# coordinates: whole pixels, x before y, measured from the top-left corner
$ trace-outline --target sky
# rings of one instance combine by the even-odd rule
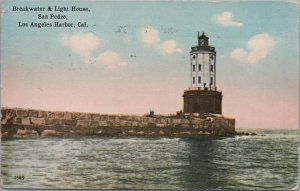
[[[171,114],[183,109],[183,91],[189,88],[189,56],[191,47],[197,45],[197,32],[204,32],[209,38],[209,44],[215,47],[217,53],[216,76],[216,87],[223,92],[223,112],[224,116],[236,119],[236,128],[297,129],[299,121],[299,5],[287,2],[207,2],[187,1],[143,2],[55,1],[6,1],[2,4],[1,33],[1,107],[16,107],[60,111],[73,111],[118,114],[144,114],[152,110],[157,114]],[[90,11],[76,12],[69,11],[35,12],[13,11],[13,6],[20,7],[55,7],[86,7]],[[75,27],[18,27],[19,22],[23,23],[66,22],[74,23]],[[39,19],[38,14],[46,15],[55,14],[65,15],[68,19]],[[77,27],[78,22],[87,23],[88,27]]]

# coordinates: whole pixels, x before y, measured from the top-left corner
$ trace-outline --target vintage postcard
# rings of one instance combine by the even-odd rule
[[[1,2],[1,187],[7,189],[73,189],[162,190],[297,190],[299,177],[299,1],[96,1],[5,0]]]

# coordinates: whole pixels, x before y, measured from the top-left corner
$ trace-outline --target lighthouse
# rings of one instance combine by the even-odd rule
[[[198,32],[198,45],[191,47],[190,56],[190,84],[188,89],[184,91],[183,97],[184,99],[184,107],[183,109],[184,113],[194,113],[205,114],[209,113],[216,114],[222,114],[222,91],[217,90],[216,81],[216,52],[214,47],[209,45],[209,39],[204,32],[200,35]]]

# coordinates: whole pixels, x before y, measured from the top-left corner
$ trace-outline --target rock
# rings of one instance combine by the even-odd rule
[[[31,130],[29,130],[27,133],[27,135],[31,137],[34,136],[39,136],[38,132],[34,130],[29,131]]]
[[[139,122],[135,121],[133,121],[132,124],[133,127],[138,127],[139,126]]]
[[[64,116],[64,119],[71,120],[72,118],[72,113],[68,112],[66,112]]]
[[[173,123],[178,124],[182,123],[181,122],[181,119],[173,119]]]
[[[90,121],[89,127],[98,127],[99,123],[98,121]]]
[[[26,135],[26,130],[24,130],[18,129],[16,134],[21,136]]]
[[[160,121],[161,124],[167,124],[167,120],[165,118],[161,118]]]
[[[99,121],[99,127],[107,127],[108,126],[107,121]]]
[[[29,110],[29,117],[33,117],[37,118],[38,116],[38,111],[34,110]]]
[[[100,121],[100,115],[98,114],[92,114],[91,116],[92,120],[96,121]]]
[[[8,120],[10,120],[6,118],[2,118],[1,120],[1,124],[4,125],[8,124]]]
[[[55,118],[55,112],[48,112],[47,114],[47,118]]]
[[[119,123],[120,126],[123,127],[129,126],[128,125],[128,121],[124,120],[120,120]]]
[[[172,118],[167,118],[167,124],[172,124],[174,121]]]
[[[90,125],[90,121],[86,120],[77,120],[77,126],[81,126],[88,127]],[[97,123],[98,123],[98,122],[97,121]]]
[[[70,125],[74,126],[78,123],[77,122],[76,120],[69,119],[65,119],[63,120],[65,125]]]
[[[4,138],[9,137],[9,133],[7,132],[5,132],[1,134],[1,137]]]
[[[100,118],[101,121],[107,121],[109,117],[106,115],[101,115]]]
[[[146,123],[155,123],[157,120],[157,118],[149,117],[145,117],[147,118],[143,121]]]
[[[56,119],[52,118],[48,119],[46,117],[45,121],[45,125],[64,125],[64,123],[63,119]]]
[[[64,112],[55,112],[55,118],[62,119],[60,118],[64,118],[64,114],[65,116]]]
[[[26,110],[18,110],[16,111],[17,115],[17,116],[22,117],[28,117],[29,116],[29,112]]]
[[[211,114],[212,117],[224,118],[225,117],[221,114]]]
[[[21,120],[21,124],[24,125],[30,125],[31,123],[31,122],[29,117],[25,117],[27,118],[22,118]]]
[[[47,112],[43,111],[39,111],[38,114],[38,118],[45,118],[47,116]]]
[[[200,114],[198,113],[193,113],[192,116],[196,117],[200,117]]]
[[[137,132],[133,130],[129,130],[128,133],[133,134],[135,134]]]
[[[12,118],[16,116],[16,111],[12,109],[8,109],[6,112],[6,118]]]
[[[31,117],[31,121],[30,122],[35,125],[44,125],[45,124],[45,120],[46,119],[42,118]]]
[[[58,134],[55,130],[51,130],[47,129],[45,130],[40,134],[43,136],[48,136],[57,135]]]
[[[156,124],[156,127],[162,128],[166,126],[165,124]]]
[[[120,116],[115,116],[115,119],[113,119],[117,122],[119,122],[121,118]]]
[[[80,114],[78,113],[71,113],[71,118],[74,120],[80,119]]]
[[[3,109],[1,109],[1,117],[2,119],[6,117],[6,111]]]
[[[207,136],[212,134],[208,132],[204,132],[203,134]]]

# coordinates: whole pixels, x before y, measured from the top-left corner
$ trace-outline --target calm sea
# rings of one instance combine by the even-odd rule
[[[259,131],[257,136],[243,136],[231,138],[208,139],[198,138],[77,138],[37,138],[15,139],[2,139],[1,148],[1,175],[3,187],[8,188],[81,188],[126,189],[226,189],[271,190],[287,190],[296,186],[298,174],[298,131],[280,131]]]

